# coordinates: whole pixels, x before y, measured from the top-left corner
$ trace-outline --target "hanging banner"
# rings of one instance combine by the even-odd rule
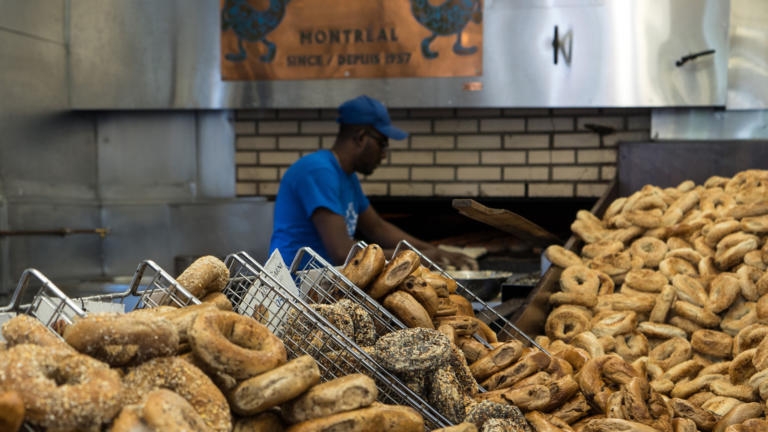
[[[482,74],[482,0],[221,0],[221,74],[223,80],[293,80],[345,78],[423,77],[478,76]]]

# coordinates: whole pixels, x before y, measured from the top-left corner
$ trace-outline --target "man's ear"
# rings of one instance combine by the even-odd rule
[[[366,134],[366,130],[362,128],[355,133],[356,140],[360,142],[362,142],[364,139]]]
[[[362,146],[363,143],[365,138],[366,133],[365,129],[362,128],[357,131],[356,131],[354,136],[356,143]]]

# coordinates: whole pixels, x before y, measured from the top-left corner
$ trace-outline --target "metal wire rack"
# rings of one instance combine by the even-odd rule
[[[138,266],[127,290],[120,292],[81,297],[73,299],[86,313],[97,310],[100,303],[121,304],[124,313],[137,309],[152,308],[165,305],[170,305],[176,307],[182,307],[195,304],[200,304],[200,300],[194,296],[158,265],[153,260],[144,260]]]
[[[365,309],[374,321],[375,332],[378,337],[396,330],[408,328],[403,322],[348,279],[338,270],[310,248],[304,247],[298,251],[291,265],[290,272],[301,293],[303,299],[309,303],[332,304],[341,299],[350,299]]]
[[[286,286],[245,252],[228,255],[225,260],[230,272],[230,279],[224,291],[238,313],[252,317],[268,327],[274,334],[282,339],[290,358],[308,354],[316,360],[321,372],[321,380],[326,381],[354,373],[362,373],[374,379],[377,384],[380,403],[407,405],[417,410],[425,420],[425,425],[429,430],[452,425],[447,419],[401,381],[376,362],[368,349],[361,347],[333,325],[304,300],[299,290]]]
[[[479,305],[479,309],[475,310],[476,317],[489,325],[496,333],[499,340],[504,341],[515,339],[525,342],[537,348],[548,355],[551,355],[533,339],[521,330],[490,306],[461,284],[457,282],[457,294],[461,295],[469,299],[475,306]],[[396,254],[403,250],[409,249],[415,252],[421,257],[422,263],[426,263],[426,267],[433,271],[437,272],[447,278],[453,279],[449,274],[428,258],[421,252],[405,240],[401,240],[398,244],[393,254]]]
[[[85,316],[85,312],[70,298],[41,272],[33,267],[23,271],[8,305],[0,307],[0,321],[4,322],[18,314],[25,314],[35,317],[49,328],[57,337],[62,338],[55,329],[55,325],[70,324],[79,317]]]

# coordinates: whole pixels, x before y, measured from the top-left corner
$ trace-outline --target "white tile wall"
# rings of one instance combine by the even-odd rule
[[[448,109],[393,109],[390,113],[396,125],[412,133],[408,140],[390,141],[390,152],[382,165],[371,175],[360,179],[365,191],[372,196],[428,197],[432,196],[493,197],[600,197],[616,174],[616,144],[621,141],[644,141],[650,139],[650,109]],[[235,132],[237,196],[274,196],[278,191],[280,179],[288,166],[301,156],[321,148],[331,148],[338,126],[335,122],[336,110],[239,110],[233,120]],[[586,128],[587,123],[610,127],[614,132],[601,136]]]

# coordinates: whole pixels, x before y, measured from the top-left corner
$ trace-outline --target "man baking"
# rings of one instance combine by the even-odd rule
[[[412,236],[381,217],[373,207],[363,192],[357,174],[370,175],[387,155],[389,139],[402,140],[408,138],[408,133],[392,125],[387,109],[379,100],[363,95],[340,104],[338,111],[339,131],[331,150],[323,149],[300,158],[285,173],[281,181],[275,204],[273,229],[270,246],[270,255],[276,248],[287,262],[293,259],[299,249],[308,246],[332,264],[342,265],[356,241],[355,234],[360,233],[367,242],[380,245],[388,259],[392,257],[393,250],[401,240],[406,240],[425,256],[442,267],[477,270],[479,266],[474,259],[462,253],[447,251]]]

